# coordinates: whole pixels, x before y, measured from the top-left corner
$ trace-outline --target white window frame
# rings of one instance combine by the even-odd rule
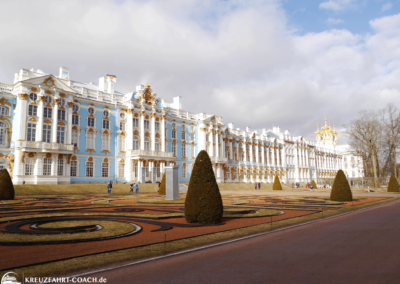
[[[125,164],[123,163],[119,163],[118,166],[118,176],[119,178],[123,178],[124,176]]]
[[[88,117],[87,120],[87,127],[95,127],[95,118],[91,117]]]
[[[133,139],[133,150],[138,150],[140,149],[139,138],[138,136],[134,136]]]
[[[38,107],[35,105],[29,105],[28,110],[28,114],[29,116],[33,116],[37,117],[37,113]]]
[[[44,124],[43,127],[43,136],[42,138],[43,142],[47,143],[51,143],[51,134],[52,126],[48,124]]]
[[[186,178],[187,176],[187,166],[186,165],[182,165],[181,176],[182,178]]]
[[[24,161],[25,166],[24,164],[25,175],[29,176],[33,176],[34,174],[34,170],[35,162],[34,158],[25,157]]]
[[[109,130],[110,128],[110,121],[105,119],[103,119],[102,124],[102,129],[105,130]]]
[[[35,142],[36,140],[36,134],[37,128],[35,123],[27,123],[27,130],[26,137],[26,141]]]
[[[92,162],[88,161],[85,164],[85,176],[88,177],[94,177],[95,169],[95,163],[93,160]]]
[[[173,155],[174,156],[176,157],[176,143],[174,142],[173,141],[171,146]]]
[[[44,107],[43,116],[45,118],[52,119],[53,109],[49,107]]]
[[[70,167],[70,176],[73,177],[77,177],[78,175],[78,171],[79,173],[78,168],[79,170],[78,165],[78,161],[71,161],[70,164],[71,162]]]
[[[102,134],[101,137],[101,147],[102,151],[110,151],[110,136],[112,135],[106,134]]]
[[[101,173],[103,178],[106,177],[108,178],[109,176],[109,165],[108,161],[106,164],[106,162],[102,162],[101,165]]]
[[[133,119],[133,128],[138,128],[139,126],[139,119],[135,117]]]
[[[66,130],[64,126],[57,126],[57,143],[60,144],[65,144],[65,138],[66,134],[65,132]]]
[[[145,140],[145,144],[144,147],[145,145],[144,149],[147,151],[150,151],[150,139],[146,137]]]
[[[160,124],[157,120],[155,123],[155,131],[159,131],[160,129]]]
[[[118,138],[118,151],[121,152],[125,152],[125,148],[126,144],[125,145],[126,138],[125,136],[119,135]]]
[[[71,141],[71,142],[74,146],[74,148],[79,148],[79,139],[80,135],[79,131],[75,130],[72,130]],[[74,145],[75,144],[77,145]]]
[[[59,109],[58,112],[57,116],[58,120],[66,121],[66,111],[61,109]]]
[[[95,143],[96,137],[95,133],[87,133],[86,136],[86,149],[91,150],[95,150]]]
[[[72,125],[74,125],[79,126],[79,122],[80,120],[79,115],[75,114],[73,114],[72,117]]]
[[[150,121],[148,120],[144,120],[144,128],[146,129],[150,129]]]
[[[160,151],[160,139],[156,139],[155,142],[155,151],[158,152]]]
[[[186,144],[181,144],[181,155],[182,157],[186,157]]]

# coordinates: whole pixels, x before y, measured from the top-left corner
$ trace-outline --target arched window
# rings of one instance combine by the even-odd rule
[[[45,125],[47,124],[43,125],[43,142],[48,143],[52,142],[51,141],[51,125]]]
[[[136,127],[137,128],[139,124],[139,122],[138,118],[133,118],[133,127],[135,128]]]
[[[87,162],[86,165],[86,177],[93,177],[94,170],[94,166],[93,162]]]
[[[79,144],[79,135],[78,131],[74,130],[72,132],[72,143],[74,146],[74,148],[78,148]]]
[[[144,147],[145,145],[145,150],[148,151],[150,151],[150,139],[149,138],[145,138],[145,143]]]
[[[157,139],[155,141],[155,151],[158,152],[160,151],[160,141],[161,140]]]
[[[174,130],[172,130],[172,139],[176,139],[176,131]]]
[[[148,120],[144,120],[144,128],[146,129],[150,129],[150,121]]]
[[[136,136],[134,136],[133,139],[133,150],[139,150],[139,138]]]
[[[183,142],[186,138],[186,133],[185,132],[181,132],[181,139]]]
[[[87,133],[87,147],[85,148],[90,149],[94,149],[95,144],[94,143],[95,139],[94,138],[94,133]]]
[[[177,157],[176,156],[176,144],[174,141],[172,144],[172,150],[173,156]]]
[[[61,126],[58,126],[57,129],[57,143],[60,144],[64,144],[65,142],[65,127]]]
[[[44,118],[48,118],[51,119],[52,117],[52,108],[46,107],[44,109]]]
[[[65,99],[61,98],[60,101],[60,106],[65,106],[66,102]]]
[[[124,131],[125,129],[125,123],[124,122],[120,122],[119,127],[119,131]]]
[[[37,99],[37,95],[35,93],[31,93],[29,97],[31,99],[29,100],[36,101]]]
[[[104,162],[102,164],[102,177],[109,177],[109,164]]]
[[[124,152],[125,150],[125,137],[123,136],[118,136],[118,140],[119,152]]]
[[[66,113],[65,110],[58,110],[58,120],[63,120],[63,121],[67,120],[65,118]]]
[[[70,174],[70,176],[74,176],[73,177],[77,176],[78,171],[77,162],[78,161],[71,161]]]
[[[105,134],[102,134],[101,137],[101,141],[102,149],[103,151],[107,151],[111,150],[109,148],[109,135]]]
[[[155,131],[159,131],[160,129],[160,123],[156,121],[155,124]]]

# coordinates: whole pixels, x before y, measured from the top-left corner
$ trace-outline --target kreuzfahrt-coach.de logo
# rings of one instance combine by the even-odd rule
[[[17,273],[11,272],[6,272],[8,273],[4,274],[1,280],[1,284],[20,284],[23,283],[18,281],[19,277]]]

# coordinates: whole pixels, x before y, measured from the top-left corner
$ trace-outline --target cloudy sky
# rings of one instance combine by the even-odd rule
[[[116,74],[118,90],[132,92],[137,84],[150,83],[154,91],[168,102],[175,96],[182,96],[183,110],[221,115],[226,124],[233,122],[242,129],[248,125],[252,130],[276,126],[290,130],[292,135],[302,135],[313,140],[317,122],[323,124],[325,114],[338,128],[356,117],[358,109],[380,109],[389,102],[399,103],[400,95],[400,0],[313,0],[305,1],[291,0],[273,1],[243,0],[221,1],[216,0],[94,1],[1,1],[0,82],[12,83],[14,73],[23,68],[38,68],[48,73],[57,74],[60,66],[69,66],[72,79],[85,82],[96,81],[106,73]],[[346,139],[339,136],[339,143]]]

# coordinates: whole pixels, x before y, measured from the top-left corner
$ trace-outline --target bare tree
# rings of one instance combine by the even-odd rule
[[[380,149],[382,148],[378,147],[380,141],[379,140],[382,136],[382,123],[378,116],[377,112],[370,110],[364,110],[359,112],[359,118],[352,121],[348,124],[343,126],[345,127],[344,134],[349,138],[349,142],[350,146],[354,149],[354,153],[358,154],[366,161],[365,165],[372,165],[371,170],[374,177],[374,183],[376,188],[378,185],[377,176],[378,178],[379,161],[378,156]],[[364,170],[367,172],[367,169]]]
[[[379,112],[382,122],[384,126],[383,133],[383,137],[386,148],[386,163],[385,167],[387,168],[391,165],[393,165],[393,171],[388,171],[387,174],[391,172],[397,177],[397,172],[396,167],[397,163],[396,154],[396,150],[400,145],[400,111],[393,103],[389,103],[386,107]]]

